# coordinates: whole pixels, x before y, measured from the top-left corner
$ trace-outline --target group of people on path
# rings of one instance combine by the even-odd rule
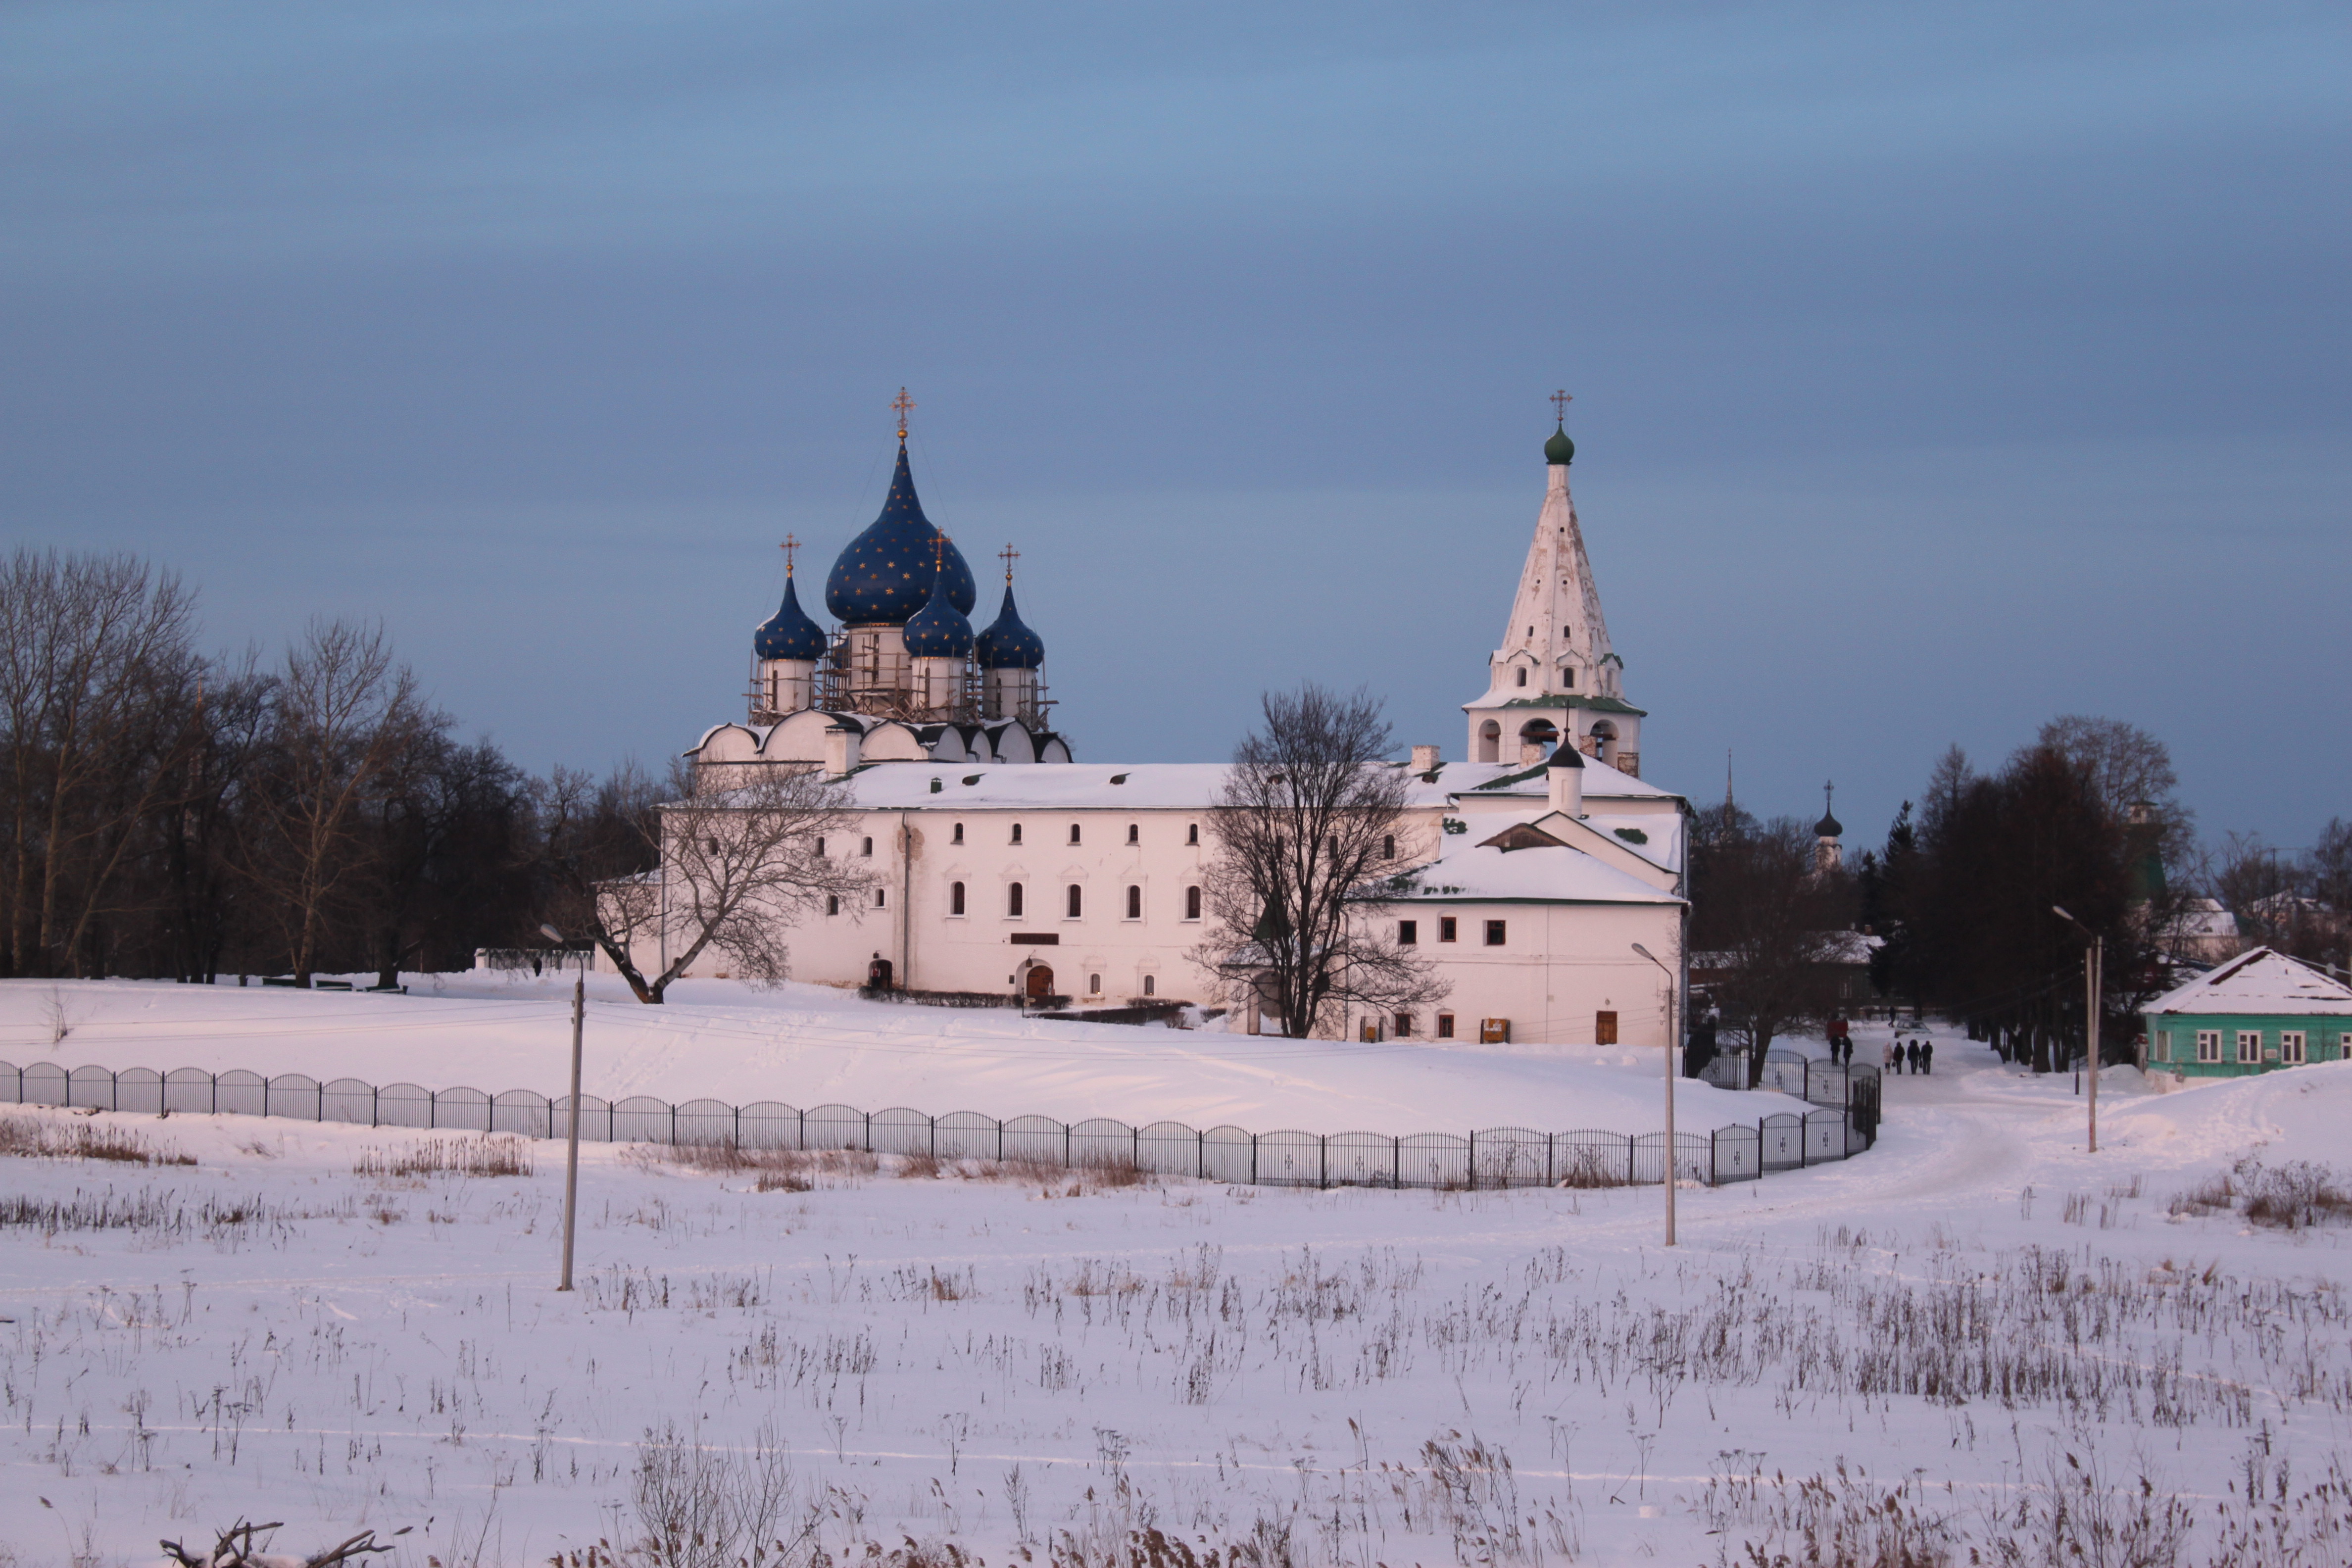
[[[1933,1044],[1931,1039],[1915,1038],[1910,1040],[1891,1040],[1885,1048],[1884,1058],[1885,1071],[1899,1075],[1907,1070],[1913,1074],[1932,1073]]]

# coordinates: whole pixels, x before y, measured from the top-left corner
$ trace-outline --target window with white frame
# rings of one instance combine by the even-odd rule
[[[2260,1030],[2240,1030],[2236,1036],[2237,1062],[2241,1064],[2259,1064],[2262,1058],[2262,1036]]]
[[[2219,1063],[2221,1058],[2221,1036],[2220,1031],[2209,1030],[2197,1031],[2197,1060],[2200,1063]]]
[[[2171,1035],[2169,1030],[2160,1030],[2156,1032],[2152,1059],[2158,1061],[2170,1061]]]
[[[2281,1031],[2279,1053],[2283,1064],[2300,1065],[2306,1061],[2306,1033],[2299,1031]]]

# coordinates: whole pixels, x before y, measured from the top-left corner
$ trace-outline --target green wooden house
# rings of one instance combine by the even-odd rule
[[[2145,1014],[2146,1068],[2195,1079],[2246,1076],[2308,1063],[2352,1059],[2352,989],[2311,965],[2267,948],[2256,948],[2203,974],[2149,1004]]]

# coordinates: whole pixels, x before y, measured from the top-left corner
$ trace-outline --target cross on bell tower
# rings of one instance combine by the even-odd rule
[[[801,544],[794,534],[788,533],[786,539],[779,547],[786,553],[788,580],[793,574],[796,552]]]
[[[903,442],[908,437],[908,415],[917,405],[908,395],[906,388],[902,385],[890,405],[898,418],[898,437]]]
[[[1004,573],[1006,584],[1010,587],[1013,574],[1013,562],[1019,558],[1020,553],[1008,542],[1004,549],[998,553],[998,558],[1004,563]]]

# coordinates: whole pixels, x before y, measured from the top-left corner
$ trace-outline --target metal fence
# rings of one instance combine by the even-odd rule
[[[1664,1134],[1586,1130],[1554,1132],[1514,1127],[1393,1136],[1373,1132],[1252,1131],[1228,1124],[1202,1130],[1173,1121],[1137,1126],[1104,1117],[1067,1123],[1034,1114],[1001,1121],[972,1110],[934,1116],[902,1107],[870,1112],[838,1103],[803,1108],[771,1100],[737,1105],[708,1098],[676,1103],[640,1095],[614,1101],[581,1096],[580,1135],[586,1142],[735,1145],[745,1150],[835,1150],[1031,1163],[1066,1168],[1111,1167],[1236,1183],[1294,1186],[1487,1189],[1542,1185],[1601,1186],[1660,1184],[1667,1163]],[[152,1113],[236,1114],[370,1126],[511,1133],[538,1140],[562,1136],[568,1129],[570,1100],[527,1090],[430,1089],[406,1082],[380,1086],[348,1078],[321,1082],[306,1075],[83,1068],[0,1063],[0,1102]],[[1871,1145],[1875,1121],[1827,1106],[1675,1136],[1672,1161],[1677,1179],[1717,1184],[1851,1157]]]

